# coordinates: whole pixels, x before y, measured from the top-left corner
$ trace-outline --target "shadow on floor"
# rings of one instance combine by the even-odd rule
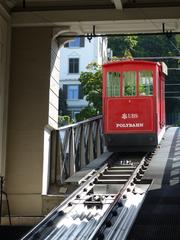
[[[3,240],[18,240],[22,238],[32,227],[33,226],[0,226],[0,239]]]

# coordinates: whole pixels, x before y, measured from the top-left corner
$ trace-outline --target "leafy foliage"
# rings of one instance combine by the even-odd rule
[[[141,57],[153,57],[158,56],[156,57],[163,56],[173,56],[174,54],[174,48],[172,45],[173,42],[175,45],[175,40],[174,36],[173,36],[169,38],[165,35],[150,35],[148,36],[138,36],[138,41],[136,47],[136,51],[134,56]]]
[[[83,92],[86,97],[86,99],[89,103],[87,107],[82,110],[81,111],[78,115],[77,113],[77,119],[78,121],[86,119],[93,116],[94,115],[100,114],[102,111],[102,68],[97,63],[93,62],[94,63],[90,63],[87,67],[87,71],[83,72],[81,72],[80,77],[80,81],[82,86]]]
[[[153,57],[158,56],[156,57],[165,56],[173,56],[178,53],[179,54],[175,48],[176,48],[177,42],[177,37],[174,35],[142,35],[138,36],[128,36],[110,37],[108,40],[108,47],[112,49],[113,51],[113,55],[119,58],[140,57]]]
[[[136,46],[138,42],[137,39],[139,38],[136,36],[122,36],[120,37],[112,37],[108,38],[108,47],[110,47],[113,51],[113,55],[120,58],[124,57],[127,58],[132,58],[134,55]]]
[[[80,121],[93,117],[91,116],[96,116],[98,114],[97,110],[93,107],[92,106],[88,106],[84,108],[84,110],[83,108],[79,114],[76,114],[76,121]]]
[[[58,116],[58,123],[59,127],[67,125],[71,123],[71,121],[70,116],[66,115],[62,116]]]

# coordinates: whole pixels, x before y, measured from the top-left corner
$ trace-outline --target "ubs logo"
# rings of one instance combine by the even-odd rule
[[[140,116],[136,113],[122,113],[121,116],[122,119],[136,119]]]
[[[125,113],[124,112],[121,116],[122,119],[127,119],[127,114]]]

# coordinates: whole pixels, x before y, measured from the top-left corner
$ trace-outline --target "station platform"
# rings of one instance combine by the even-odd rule
[[[180,128],[176,127],[170,127],[166,132],[160,146],[155,153],[152,159],[148,169],[143,178],[144,179],[152,179],[153,181],[145,200],[128,237],[128,240],[180,240]]]

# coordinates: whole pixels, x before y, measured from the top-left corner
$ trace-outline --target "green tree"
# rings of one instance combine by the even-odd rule
[[[140,35],[142,36],[138,36],[137,43],[135,50],[134,58],[135,57],[153,57],[158,56],[156,57],[165,56],[173,56],[175,52],[174,50],[175,50],[172,44],[172,43],[175,44],[175,36],[167,37],[167,35]]]
[[[166,34],[162,35],[150,35],[130,36],[108,37],[108,47],[112,49],[113,51],[113,56],[120,58],[125,57],[152,57],[169,56],[173,56],[180,53],[176,47],[179,38],[177,36],[170,34],[169,35]]]
[[[98,113],[96,109],[92,106],[88,105],[88,106],[81,110],[80,113],[76,114],[76,121],[81,121],[92,117],[97,115]]]
[[[79,81],[80,80],[83,91],[84,96],[85,94],[86,99],[88,102],[88,106],[83,109],[78,115],[77,113],[77,119],[78,121],[86,119],[93,116],[101,113],[102,111],[102,70],[101,66],[94,62],[92,63],[90,63],[87,67],[87,71],[83,72],[81,72]]]
[[[124,57],[127,58],[132,58],[134,55],[136,46],[138,42],[137,41],[138,37],[136,36],[121,36],[119,37],[109,37],[108,40],[108,47],[112,49],[113,51],[113,55],[120,58]]]

